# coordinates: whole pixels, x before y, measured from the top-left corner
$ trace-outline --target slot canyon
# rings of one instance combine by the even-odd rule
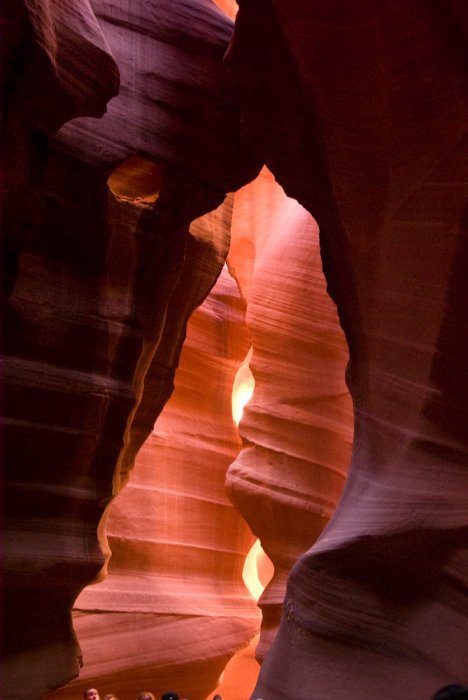
[[[4,0],[0,9],[2,40],[2,387],[2,657],[0,693],[3,700],[76,700],[90,687],[130,700],[146,689],[158,698],[169,689],[190,700],[300,700],[431,700],[444,685],[468,686],[468,4],[463,0],[239,0],[18,0]]]

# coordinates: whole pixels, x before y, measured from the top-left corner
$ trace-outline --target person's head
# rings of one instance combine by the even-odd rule
[[[85,691],[84,690],[83,696],[85,700],[100,700],[98,691],[94,688],[90,688]]]
[[[113,694],[107,694],[104,696],[104,700],[120,700]]]
[[[144,691],[138,695],[137,700],[155,700],[155,696],[150,692]]]
[[[213,700],[223,700],[222,696],[219,694],[215,694],[213,698]]]
[[[161,700],[180,700],[179,696],[176,692],[172,691],[167,691],[161,696]]]
[[[433,700],[468,700],[468,688],[457,684],[450,684],[442,688],[433,696]]]

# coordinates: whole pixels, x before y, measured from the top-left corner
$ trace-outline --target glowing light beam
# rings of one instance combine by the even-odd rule
[[[252,355],[253,348],[250,348],[249,352],[240,367],[237,373],[233,384],[232,397],[232,413],[235,424],[238,425],[242,417],[245,406],[251,398],[253,394],[255,385],[255,381],[249,365]]]

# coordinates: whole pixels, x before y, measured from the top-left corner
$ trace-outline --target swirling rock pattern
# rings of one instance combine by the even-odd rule
[[[253,697],[309,699],[313,697],[430,697],[442,684],[467,681],[468,635],[467,596],[468,469],[467,400],[468,318],[466,312],[466,200],[467,90],[463,48],[468,24],[466,6],[460,2],[325,3],[264,1],[241,4],[229,59],[245,104],[245,123],[263,157],[289,195],[297,198],[318,220],[328,288],[336,302],[350,349],[348,380],[355,407],[355,437],[350,474],[338,509],[316,546],[300,558],[289,577],[285,614]]]
[[[110,508],[105,527],[112,555],[105,581],[84,590],[75,603],[74,621],[85,663],[79,680],[49,697],[54,698],[75,698],[90,686],[99,688],[102,694],[111,690],[122,700],[133,700],[141,689],[152,690],[158,697],[169,688],[176,688],[182,696],[203,700],[216,686],[230,656],[259,632],[259,611],[242,581],[242,566],[253,539],[251,532],[227,499],[224,484],[226,469],[241,447],[231,410],[231,389],[238,366],[248,350],[245,309],[234,282],[225,269],[206,301],[192,314],[175,379],[175,390],[138,456],[128,484]],[[145,392],[157,395],[158,375],[149,373]],[[155,359],[162,366],[166,360],[160,351]],[[206,227],[214,215],[205,216]]]
[[[437,687],[452,682],[468,683],[467,548],[467,405],[466,206],[467,85],[465,57],[468,22],[466,4],[459,0],[326,3],[316,0],[251,0],[241,3],[227,60],[231,83],[221,66],[232,24],[206,1],[142,2],[68,0],[62,3],[3,3],[6,123],[6,273],[1,276],[8,305],[4,314],[4,551],[6,568],[3,619],[6,636],[3,690],[6,699],[34,700],[78,673],[77,652],[69,611],[79,591],[97,575],[105,563],[102,513],[127,481],[137,453],[169,395],[188,316],[209,292],[221,269],[229,244],[229,224],[223,222],[205,237],[189,236],[188,225],[254,176],[259,166],[246,144],[255,144],[257,157],[318,222],[323,266],[351,354],[347,375],[355,412],[355,435],[350,474],[338,509],[316,545],[296,562],[289,577],[282,624],[264,664],[253,698],[288,699],[432,696]],[[254,500],[262,488],[248,455],[286,443],[275,412],[266,418],[268,441],[254,404],[244,423],[253,440],[230,477],[233,496],[278,563],[278,574],[262,602],[274,628],[293,547],[271,512],[275,538],[265,532],[265,503]],[[293,534],[297,555],[317,535],[330,513],[345,471],[340,470],[327,503],[308,484],[306,492],[288,466],[286,496],[280,483],[271,502],[305,511],[308,525]],[[268,305],[262,297],[267,280],[260,257],[257,283],[241,265],[236,274],[250,309],[258,347],[252,363],[261,387],[257,399],[269,403],[268,346],[274,337],[260,316]],[[132,156],[156,163],[153,204],[119,199],[107,191],[107,177]],[[99,115],[117,88],[120,72],[121,88],[102,120],[83,118],[69,122],[50,143],[43,138],[72,116]],[[280,244],[264,248],[278,269],[297,269]],[[300,414],[285,375],[281,389],[288,399],[286,418]],[[296,433],[294,468],[309,451]],[[308,411],[298,416],[308,430],[313,423]],[[246,255],[253,270],[258,259],[254,249]]]
[[[41,215],[29,222],[30,230],[8,290],[9,300],[4,316],[4,511],[5,595],[3,623],[6,636],[3,690],[5,698],[37,698],[78,674],[78,650],[69,615],[77,594],[98,575],[105,562],[106,543],[101,518],[109,502],[127,481],[136,453],[152,429],[156,417],[172,392],[174,375],[188,317],[207,295],[221,271],[229,244],[229,214],[207,229],[187,233],[191,221],[222,203],[225,192],[241,185],[258,169],[238,133],[238,106],[228,97],[221,61],[233,25],[213,5],[180,3],[93,3],[93,12],[121,73],[121,89],[102,120],[82,118],[69,122],[49,144],[40,192],[44,200]],[[135,204],[110,194],[106,180],[118,166],[133,154],[157,164],[160,193],[155,204]],[[16,226],[12,216],[4,221],[7,231]],[[44,85],[39,79],[35,90],[40,93]]]
[[[247,319],[253,350],[250,367],[255,379],[255,391],[239,426],[246,446],[229,469],[227,483],[232,499],[249,523],[275,567],[274,576],[260,600],[263,616],[261,641],[256,656],[262,659],[276,632],[280,620],[288,572],[295,560],[313,544],[334,511],[343,487],[351,450],[353,417],[350,397],[344,379],[348,351],[333,303],[327,293],[321,265],[317,226],[308,212],[297,202],[287,197],[268,171],[264,170],[259,178],[235,195],[232,242],[228,261],[247,300]]]
[[[107,101],[117,94],[119,86],[119,71],[88,0],[67,0],[57,3],[47,0],[4,0],[0,10],[0,27],[2,35],[2,45],[0,50],[2,105],[1,114],[2,136],[2,179],[0,183],[4,224],[2,232],[1,279],[1,298],[8,298],[14,286],[18,270],[18,260],[22,246],[30,240],[44,216],[43,176],[47,161],[47,135],[52,134],[68,120],[82,115],[100,117],[105,112]]]

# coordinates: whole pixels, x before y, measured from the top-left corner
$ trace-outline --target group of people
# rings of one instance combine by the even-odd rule
[[[96,688],[90,688],[83,693],[84,700],[100,700],[100,696]],[[179,697],[178,693],[173,691],[167,691],[161,696],[161,700],[188,700]],[[153,693],[144,691],[137,696],[136,700],[156,700],[156,699]],[[104,700],[120,700],[113,693],[104,695]],[[218,694],[215,694],[212,700],[223,700],[222,696]]]
[[[442,688],[433,696],[433,700],[468,700],[468,687],[455,684],[451,684]],[[101,700],[98,691],[94,688],[90,688],[83,693],[84,700]],[[178,693],[173,691],[167,691],[161,696],[161,700],[188,700],[186,699],[180,699]],[[142,692],[137,696],[136,700],[157,700],[152,692]],[[113,694],[108,694],[104,696],[104,700],[120,700]],[[220,694],[215,694],[211,700],[224,700]]]

